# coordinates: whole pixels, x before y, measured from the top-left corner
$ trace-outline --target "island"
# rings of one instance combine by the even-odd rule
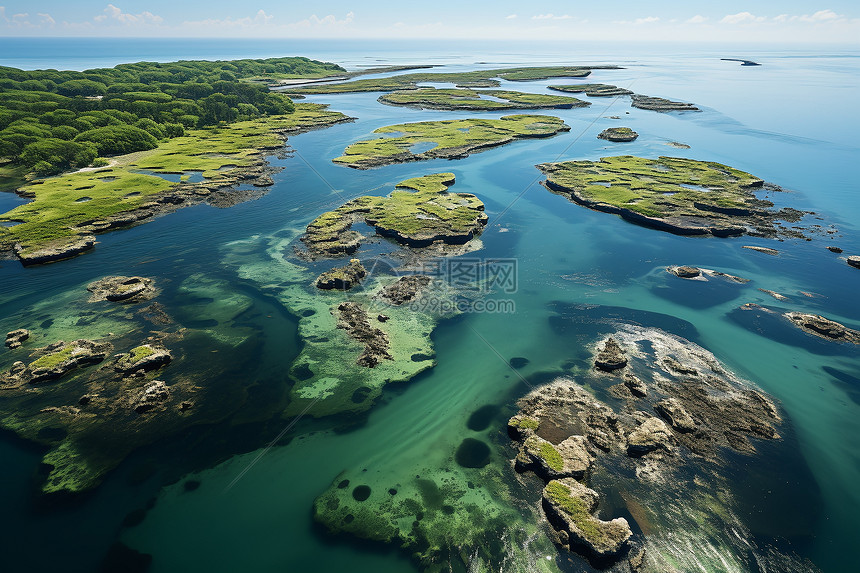
[[[610,97],[631,96],[631,107],[661,112],[701,111],[693,103],[680,102],[658,97],[654,97],[637,94],[627,89],[608,84],[574,84],[572,85],[550,85],[548,89],[569,93],[584,93],[590,97]]]
[[[638,138],[638,133],[627,127],[612,127],[604,130],[596,137],[613,142],[631,142]]]
[[[779,190],[750,174],[719,163],[672,157],[651,159],[632,156],[603,157],[598,161],[575,161],[541,164],[536,167],[548,177],[542,184],[550,191],[570,198],[573,202],[595,210],[616,214],[633,223],[681,235],[710,235],[720,237],[737,236],[747,234],[766,237],[787,236],[803,236],[799,230],[781,225],[779,221],[798,222],[805,213],[788,207],[773,211],[773,203],[756,197],[756,192],[764,189]]]
[[[356,169],[368,169],[398,163],[442,158],[457,159],[520,139],[549,137],[571,129],[561,119],[552,116],[538,115],[510,115],[497,119],[472,119],[429,121],[392,125],[377,129],[372,133],[383,134],[379,138],[360,141],[349,145],[341,156],[332,160],[336,163]]]
[[[588,107],[590,103],[571,97],[536,94],[505,90],[441,89],[430,87],[390,92],[377,98],[381,103],[411,107],[419,109],[430,109],[460,111],[482,111],[528,109],[568,109],[576,107]]]

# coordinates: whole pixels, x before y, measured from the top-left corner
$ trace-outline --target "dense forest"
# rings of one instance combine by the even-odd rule
[[[293,112],[294,107],[289,97],[269,91],[267,87],[246,80],[260,76],[315,76],[344,71],[339,66],[299,57],[257,60],[209,61],[184,61],[169,63],[142,62],[80,72],[49,70],[27,71],[0,66],[0,162],[15,164],[37,175],[49,175],[73,168],[104,164],[102,157],[155,148],[160,140],[183,135],[186,128],[196,128]]]

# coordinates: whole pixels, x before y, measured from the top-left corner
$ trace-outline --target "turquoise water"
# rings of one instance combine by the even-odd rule
[[[437,160],[359,172],[330,163],[345,146],[388,124],[469,115],[381,106],[373,94],[311,97],[359,120],[290,138],[295,156],[271,161],[284,167],[266,197],[227,209],[194,206],[127,231],[102,235],[94,253],[57,265],[25,269],[8,260],[0,266],[3,318],[111,273],[151,276],[165,286],[161,300],[169,312],[181,313],[184,300],[176,288],[195,272],[222,279],[254,302],[240,320],[254,331],[254,356],[237,356],[249,380],[274,393],[285,384],[284,373],[299,348],[295,320],[254,285],[241,281],[226,261],[238,241],[293,232],[325,210],[369,191],[380,195],[400,180],[442,170],[456,173],[455,191],[474,193],[485,202],[490,221],[477,256],[518,260],[518,292],[495,295],[516,302],[514,314],[470,314],[441,325],[433,335],[439,365],[411,382],[388,390],[379,404],[356,421],[301,421],[257,461],[261,448],[283,429],[275,420],[240,423],[249,410],[212,427],[200,427],[132,454],[97,490],[81,499],[47,507],[31,497],[41,452],[6,434],[0,440],[3,471],[0,504],[5,510],[0,536],[13,569],[89,571],[116,540],[154,556],[151,571],[416,571],[408,556],[379,545],[328,537],[311,523],[311,502],[344,471],[401,478],[417,467],[445,465],[465,437],[481,437],[493,445],[493,460],[505,463],[504,413],[477,434],[465,426],[470,414],[488,404],[508,408],[529,389],[507,366],[508,357],[527,357],[530,363],[519,372],[528,379],[589,358],[583,347],[611,328],[600,321],[605,315],[662,328],[695,341],[779,400],[788,421],[781,433],[797,455],[778,468],[775,456],[738,469],[738,490],[748,501],[756,535],[775,537],[825,572],[851,571],[855,560],[850,550],[860,515],[860,351],[829,345],[736,310],[743,303],[819,313],[857,328],[860,310],[856,302],[860,273],[824,248],[831,243],[860,254],[860,204],[854,166],[860,153],[855,137],[860,121],[852,106],[860,93],[860,53],[786,51],[775,48],[670,51],[655,47],[627,50],[599,46],[571,51],[548,46],[521,50],[462,45],[432,57],[448,71],[514,63],[620,63],[627,69],[596,71],[587,81],[615,84],[641,93],[697,103],[703,113],[668,115],[630,108],[627,99],[591,98],[590,109],[553,110],[572,130],[551,139],[522,141],[456,161]],[[839,234],[814,240],[704,239],[674,236],[634,226],[612,216],[583,209],[541,188],[536,163],[567,159],[593,159],[610,154],[671,155],[724,162],[782,186],[788,193],[772,197],[778,203],[815,211],[822,226],[835,225]],[[164,46],[117,44],[122,59],[278,55],[278,46],[182,44]],[[330,59],[356,67],[371,58],[378,64],[421,62],[426,49],[396,50],[360,44],[329,46]],[[752,279],[746,286],[675,280],[661,269],[671,264],[690,264]],[[48,43],[28,67],[73,67],[86,60],[84,48],[62,60]],[[641,135],[634,143],[614,144],[595,138],[603,128],[629,125]],[[156,501],[139,526],[121,527],[126,514]],[[505,82],[502,87],[543,93],[550,82]],[[787,475],[763,489],[743,477],[757,473]],[[3,51],[2,65],[25,65],[25,51]],[[780,249],[779,258],[740,248],[746,244]],[[746,68],[718,58],[741,56],[764,65]],[[802,509],[783,515],[769,496]],[[778,302],[757,288],[779,291],[790,299]],[[187,479],[200,480],[200,488],[186,492]],[[691,149],[669,148],[669,141],[685,142]]]

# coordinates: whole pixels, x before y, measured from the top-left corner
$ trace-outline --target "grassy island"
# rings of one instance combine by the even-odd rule
[[[488,148],[509,143],[516,139],[547,137],[571,129],[560,119],[552,116],[534,115],[509,115],[496,120],[474,119],[432,121],[392,125],[377,129],[373,133],[384,135],[378,138],[360,141],[347,147],[343,155],[332,161],[358,169],[365,169],[397,163],[440,158],[461,158]],[[418,150],[427,145],[430,149]],[[387,138],[384,134],[394,134]]]
[[[576,107],[586,107],[591,104],[573,97],[536,94],[505,90],[439,89],[428,87],[415,89],[397,91],[380,96],[378,100],[384,104],[405,106],[423,109],[481,111],[525,109],[568,109]]]
[[[454,183],[454,173],[440,173],[402,181],[388,197],[363,196],[350,201],[337,209],[321,215],[308,225],[303,241],[314,256],[337,256],[354,252],[360,245],[362,237],[350,228],[356,220],[361,220],[374,227],[378,234],[392,238],[402,244],[414,247],[426,246],[435,241],[441,241],[451,244],[465,243],[483,230],[487,220],[483,202],[473,195],[464,193],[449,193],[447,188]]]
[[[605,157],[597,161],[576,161],[542,164],[537,167],[548,177],[544,184],[549,190],[567,196],[575,202],[592,209],[618,214],[629,221],[678,234],[728,236],[754,232],[772,237],[778,233],[776,219],[797,221],[803,213],[790,209],[771,210],[773,203],[756,198],[754,191],[762,189],[765,182],[750,174],[718,163],[668,157],[653,159],[630,156]]]

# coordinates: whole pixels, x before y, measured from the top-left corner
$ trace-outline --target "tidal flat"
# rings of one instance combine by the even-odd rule
[[[319,129],[305,131],[285,114],[263,119],[194,131],[92,171],[51,177],[33,188],[76,177],[91,188],[55,195],[78,209],[73,219],[45,218],[45,234],[86,232],[98,240],[81,256],[40,265],[3,260],[2,324],[11,335],[0,359],[0,454],[8,463],[4,538],[12,540],[11,564],[27,564],[42,531],[59,531],[56,560],[82,570],[145,563],[149,571],[289,568],[366,571],[658,571],[845,570],[858,509],[856,448],[845,432],[857,428],[858,325],[853,295],[860,273],[848,263],[860,249],[850,185],[837,165],[857,150],[821,121],[785,126],[765,113],[770,103],[734,91],[759,72],[775,83],[797,82],[794,59],[755,67],[727,66],[716,58],[651,56],[643,70],[620,56],[604,61],[543,62],[512,68],[455,60],[433,71],[387,70],[370,79],[329,64],[303,78],[340,80],[286,90],[303,95],[292,114],[326,114]],[[419,97],[429,82],[453,100],[490,87],[542,101],[561,78],[633,88],[671,102],[695,101],[700,113],[654,113],[597,92],[578,92],[587,104],[513,116],[506,110],[382,105],[378,91]],[[113,214],[85,215],[117,187],[125,201],[151,201],[187,190],[187,201],[146,217],[145,224],[103,225]],[[338,159],[351,144],[380,147],[373,169],[355,169]],[[39,194],[6,232],[37,233]],[[802,63],[810,77],[825,82],[857,71],[844,62],[840,72]],[[597,136],[622,124],[637,132],[636,140],[617,144]],[[517,138],[499,128],[539,126],[542,137]],[[286,73],[253,76],[255,84],[297,79]],[[834,113],[850,105],[847,91],[836,89]],[[723,90],[704,92],[702,80],[718,80]],[[662,222],[683,223],[677,232],[662,232]],[[427,142],[452,152],[431,154]],[[614,216],[621,209],[645,218]]]

